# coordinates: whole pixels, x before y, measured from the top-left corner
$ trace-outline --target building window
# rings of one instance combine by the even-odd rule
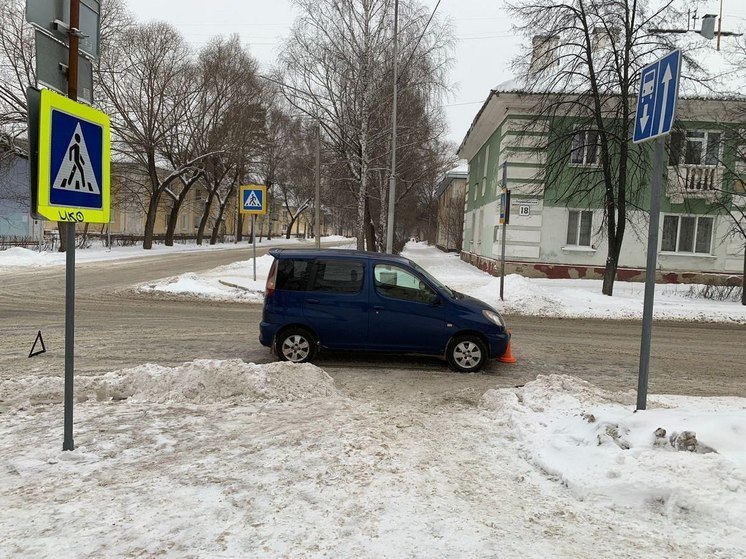
[[[476,200],[478,195],[479,186],[480,185],[476,184],[474,186],[474,200]]]
[[[673,132],[670,137],[669,148],[669,166],[674,166],[679,164],[716,166],[719,164],[722,139],[722,133],[714,131],[690,130],[683,132]]]
[[[568,246],[582,246],[591,247],[592,217],[592,211],[588,210],[569,210],[567,237],[566,241]]]
[[[696,253],[703,254],[710,254],[714,222],[714,218],[710,217],[681,216],[676,215],[664,215],[661,248],[662,252]]]
[[[580,129],[573,132],[571,154],[571,163],[577,165],[596,165],[598,162],[598,152],[599,148],[598,141],[598,132],[594,130],[584,130]]]
[[[491,146],[487,145],[484,158],[483,167],[482,190],[482,196],[485,196],[486,192],[487,184],[487,178],[488,164],[490,151],[490,147]]]

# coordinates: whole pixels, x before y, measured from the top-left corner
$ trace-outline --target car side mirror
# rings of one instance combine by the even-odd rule
[[[436,294],[432,294],[429,301],[429,304],[435,307],[440,306],[442,303],[441,298],[440,296]]]

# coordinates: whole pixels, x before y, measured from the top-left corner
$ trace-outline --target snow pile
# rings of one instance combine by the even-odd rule
[[[458,291],[466,292],[502,311],[511,314],[517,314],[537,316],[565,316],[567,309],[552,291],[539,285],[533,280],[517,274],[506,275],[504,283],[504,293],[510,293],[510,296],[503,301],[499,300],[500,286],[500,279],[484,274],[491,278],[486,284],[478,288],[470,288],[468,283],[452,287]],[[480,274],[484,273],[475,268]]]
[[[323,370],[311,364],[297,364],[282,362],[259,365],[238,360],[206,360],[202,359],[172,367],[149,364],[107,373],[99,376],[78,376],[75,380],[75,395],[78,402],[89,401],[129,400],[134,402],[207,404],[216,403],[285,402],[311,398],[330,397],[338,394],[331,377]],[[3,402],[16,408],[43,403],[59,403],[63,400],[64,382],[61,377],[42,377],[0,381],[0,394],[13,395],[11,400]]]
[[[500,300],[500,279],[480,270],[461,260],[458,255],[443,252],[422,242],[418,243],[409,242],[401,255],[416,262],[443,283],[456,290],[480,299],[504,313],[534,316],[638,320],[642,318],[644,295],[644,283],[615,281],[614,297],[602,295],[602,280],[528,278],[514,274],[506,275],[504,285],[504,301]],[[694,286],[687,284],[658,284],[656,288],[654,318],[658,320],[673,320],[746,324],[746,308],[737,302],[693,299],[689,296]]]
[[[263,303],[266,280],[274,258],[270,255],[264,255],[256,259],[257,280],[253,282],[253,259],[234,263],[216,268],[208,272],[199,274],[193,273],[187,273],[138,286],[136,290],[142,293],[152,294],[156,293],[223,301],[235,301],[251,303]]]
[[[691,398],[672,396],[649,398],[648,410],[635,412],[635,394],[606,392],[580,379],[563,375],[540,376],[536,380],[516,389],[491,390],[484,394],[481,402],[484,409],[494,412],[501,425],[507,427],[515,438],[522,454],[529,462],[566,487],[579,500],[610,507],[657,508],[674,519],[679,515],[697,515],[706,529],[721,530],[725,544],[743,547],[746,543],[746,533],[740,527],[746,511],[746,398]]]
[[[61,254],[61,259],[59,253],[40,252],[20,247],[13,247],[0,251],[0,267],[15,267],[19,266],[36,267],[46,266],[51,262],[57,263],[64,262],[65,254]]]

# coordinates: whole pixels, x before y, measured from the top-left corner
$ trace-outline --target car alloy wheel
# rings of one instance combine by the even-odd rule
[[[483,342],[477,336],[463,336],[453,341],[447,355],[448,360],[452,367],[458,371],[465,372],[475,372],[482,368],[487,358],[487,351]]]
[[[295,363],[303,363],[311,360],[314,354],[314,341],[312,336],[304,330],[300,329],[291,329],[280,336],[277,342],[278,355],[281,360],[288,361]]]

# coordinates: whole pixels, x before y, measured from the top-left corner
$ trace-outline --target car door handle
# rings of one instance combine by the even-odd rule
[[[379,305],[375,305],[371,307],[373,308],[372,309],[377,311],[384,310],[384,307]]]
[[[310,304],[319,304],[320,301],[315,299],[307,299],[306,302]]]

